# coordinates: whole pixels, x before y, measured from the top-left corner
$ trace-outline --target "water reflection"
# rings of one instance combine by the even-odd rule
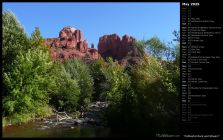
[[[4,128],[3,129],[3,137],[29,137],[27,138],[35,137],[108,137],[110,134],[110,130],[109,128],[101,127],[83,127],[79,126],[71,127],[46,127],[42,127],[40,122],[31,122],[29,123],[20,125],[8,126]]]

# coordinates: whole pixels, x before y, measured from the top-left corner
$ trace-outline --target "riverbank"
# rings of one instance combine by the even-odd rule
[[[82,111],[78,116],[77,114],[79,113],[68,114],[65,112],[58,112],[50,117],[50,118],[45,119],[43,123],[45,126],[43,127],[58,127],[56,126],[63,127],[72,128],[76,126],[87,127],[106,127],[107,123],[106,121],[105,114],[104,114],[108,106],[108,103],[106,102],[101,102],[97,101],[99,102],[93,102],[89,104],[87,108],[83,109],[83,113]]]
[[[106,120],[104,117],[104,113],[107,107],[108,107],[108,103],[106,102],[93,102],[88,105],[88,106],[78,117],[76,113],[66,115],[69,117],[60,120],[58,119],[58,115],[59,114],[55,113],[49,117],[38,118],[25,122],[18,124],[20,125],[15,124],[11,124],[4,127],[3,130],[3,136],[8,137],[55,137],[60,136],[60,132],[59,134],[53,134],[59,130],[63,131],[65,137],[88,136],[90,137],[95,136],[108,136],[110,132],[110,127],[109,129],[106,125]],[[34,134],[29,134],[32,133]]]
[[[8,117],[4,116],[2,116],[2,127],[4,128],[5,126],[18,125],[25,123],[32,122],[34,121],[43,119],[51,116],[54,115],[53,110],[51,107],[47,106],[40,108],[41,111],[39,111],[39,113],[35,114],[37,113],[28,113],[18,114],[14,114]]]

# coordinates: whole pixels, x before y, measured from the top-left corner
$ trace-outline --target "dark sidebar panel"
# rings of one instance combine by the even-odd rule
[[[186,1],[181,3],[181,131],[183,137],[194,137],[191,135],[196,135],[196,137],[210,137],[217,138],[222,137],[223,131],[222,118],[223,120],[223,76],[223,55],[222,47],[223,49],[222,22],[222,11],[223,7],[220,3],[216,3],[212,1],[204,2],[194,1],[190,2]]]

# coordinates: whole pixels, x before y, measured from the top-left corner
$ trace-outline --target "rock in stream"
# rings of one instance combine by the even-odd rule
[[[94,102],[90,103],[87,109],[82,113],[82,117],[78,118],[74,118],[66,119],[59,121],[58,120],[56,115],[52,116],[51,118],[47,119],[39,125],[41,127],[38,129],[45,129],[58,127],[73,128],[76,126],[89,127],[103,127],[105,126],[104,119],[103,120],[105,110],[108,106],[108,102],[101,102],[97,101],[99,102]]]

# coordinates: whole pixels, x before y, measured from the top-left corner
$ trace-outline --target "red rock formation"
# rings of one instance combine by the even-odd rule
[[[101,56],[100,55],[97,50],[92,48],[90,49],[88,48],[88,44],[86,40],[83,40],[83,36],[81,31],[72,27],[71,27],[67,26],[69,27],[64,27],[59,33],[59,38],[49,38],[45,39],[44,44],[44,45],[52,47],[51,48],[51,55],[54,60],[59,59],[67,59],[76,57],[80,58],[97,59]]]
[[[117,34],[105,35],[99,38],[98,51],[95,49],[93,44],[92,43],[91,48],[88,48],[88,44],[86,40],[83,40],[83,36],[81,31],[72,27],[64,27],[59,33],[59,37],[57,38],[49,38],[45,39],[44,44],[47,46],[51,47],[51,55],[54,60],[63,59],[61,60],[77,57],[82,59],[93,60],[100,58],[101,56],[105,58],[110,56],[115,59],[119,60],[119,63],[124,66],[126,66],[130,63],[134,63],[136,62],[139,55],[138,50],[132,46],[135,40],[136,39],[130,36],[126,35],[124,35],[121,39]]]
[[[90,55],[93,59],[97,59],[101,56],[100,55],[96,49],[92,48],[88,48],[88,52],[87,50],[89,56]]]
[[[92,42],[91,47],[92,48],[94,48],[94,44]]]
[[[98,50],[102,57],[107,57],[111,56],[112,58],[120,60],[126,56],[127,56],[128,53],[133,49],[132,44],[133,44],[135,40],[136,39],[130,36],[126,35],[124,35],[121,40],[120,38],[117,34],[113,34],[111,35],[105,35],[101,37],[100,37],[98,46]]]

